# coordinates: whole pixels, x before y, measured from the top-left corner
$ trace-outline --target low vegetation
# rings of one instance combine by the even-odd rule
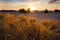
[[[36,21],[35,17],[34,19],[28,17],[23,15],[19,15],[19,16],[17,16],[13,14],[2,14],[0,13],[0,40],[55,40],[55,38],[59,38],[60,36],[57,36],[60,35],[60,20],[56,22],[54,22],[50,20],[45,20],[39,24]],[[58,40],[60,40],[60,39],[58,39]],[[57,35],[57,34],[59,34]],[[57,39],[56,40],[57,40]]]

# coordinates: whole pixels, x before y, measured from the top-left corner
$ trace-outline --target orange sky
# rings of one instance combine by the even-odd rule
[[[45,10],[45,9],[54,10],[54,9],[60,9],[60,3],[59,3],[60,1],[59,2],[56,2],[56,1],[51,1],[51,0],[0,0],[0,10],[18,10],[22,8],[26,9],[29,8],[29,6],[34,6],[35,7],[35,10]],[[51,2],[50,1],[51,1]],[[50,3],[49,2],[50,2]],[[55,3],[54,3],[55,2]]]

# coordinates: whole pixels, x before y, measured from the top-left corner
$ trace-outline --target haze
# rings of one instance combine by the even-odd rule
[[[48,9],[49,10],[60,9],[60,0],[0,0],[0,10],[18,10],[24,8],[25,9],[29,8],[29,6],[33,5],[35,8],[35,10],[43,10]]]

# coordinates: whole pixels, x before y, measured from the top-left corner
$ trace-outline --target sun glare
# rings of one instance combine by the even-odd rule
[[[35,7],[33,6],[29,6],[30,10],[33,11],[35,10]]]

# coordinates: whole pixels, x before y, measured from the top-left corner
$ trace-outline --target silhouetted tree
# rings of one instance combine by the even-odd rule
[[[19,9],[19,12],[24,13],[28,12],[24,9]]]
[[[28,8],[27,11],[30,12],[30,8]]]
[[[48,13],[49,12],[46,8],[44,12],[44,13]]]
[[[60,12],[60,10],[55,9],[55,12]]]

